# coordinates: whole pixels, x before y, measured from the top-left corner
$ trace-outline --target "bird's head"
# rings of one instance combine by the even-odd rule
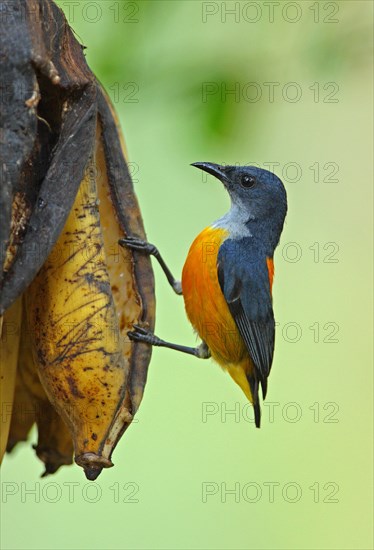
[[[224,220],[225,226],[229,227],[230,234],[236,235],[236,239],[242,235],[249,234],[258,240],[270,256],[279,242],[287,210],[287,200],[286,191],[282,182],[274,173],[254,166],[223,166],[208,162],[197,162],[192,165],[212,175],[221,181],[230,195],[232,207],[229,213],[216,222]]]
[[[248,214],[247,221],[256,220],[260,222],[271,221],[282,228],[287,209],[287,200],[286,191],[282,182],[275,174],[266,170],[253,166],[223,166],[208,162],[196,162],[191,165],[213,175],[221,181],[227,190],[230,196],[233,205],[237,207],[240,211]]]
[[[223,166],[209,162],[196,162],[191,165],[213,175],[221,181],[229,193],[233,206],[247,217],[245,218],[249,223],[251,220],[266,224],[271,223],[276,230],[282,231],[284,221],[287,211],[287,198],[286,191],[283,184],[279,178],[271,172],[255,166]]]

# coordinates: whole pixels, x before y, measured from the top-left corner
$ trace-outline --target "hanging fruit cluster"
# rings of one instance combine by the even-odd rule
[[[15,1],[7,4],[7,22],[1,34],[3,87],[1,110],[5,128],[1,151],[1,209],[0,238],[2,270],[0,274],[1,380],[1,453],[10,452],[18,442],[27,440],[31,427],[36,423],[38,431],[36,454],[45,464],[45,473],[53,473],[62,465],[74,462],[83,467],[88,479],[94,480],[104,468],[112,466],[112,452],[140,405],[146,381],[151,348],[145,344],[132,342],[126,335],[135,323],[154,329],[154,280],[148,256],[119,247],[118,239],[130,235],[146,238],[127,163],[124,145],[112,105],[87,65],[80,45],[75,39],[61,10],[50,0]]]

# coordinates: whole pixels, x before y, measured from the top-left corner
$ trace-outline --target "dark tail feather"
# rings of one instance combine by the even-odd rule
[[[258,381],[255,376],[248,376],[248,380],[253,400],[254,413],[255,419],[255,424],[257,428],[260,428],[261,414],[258,392],[259,388],[259,384]],[[262,391],[264,391],[264,387],[262,384]]]
[[[267,379],[265,378],[264,377],[261,381],[262,392],[263,400],[265,400],[267,392]]]
[[[257,428],[260,428],[261,418],[261,411],[259,401],[257,401],[254,405],[255,424]]]

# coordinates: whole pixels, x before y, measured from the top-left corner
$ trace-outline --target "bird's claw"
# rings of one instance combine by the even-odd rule
[[[141,251],[145,252],[151,255],[156,253],[158,251],[154,245],[143,240],[135,237],[125,237],[118,240],[119,244],[124,247],[127,247],[134,250]]]
[[[143,327],[137,324],[133,324],[134,329],[138,332],[144,335],[147,334],[149,334],[150,331],[149,331]]]
[[[135,330],[131,331],[128,331],[127,334],[131,340],[138,342],[141,342],[146,343],[152,345],[157,345],[158,338],[151,332],[136,324],[133,325],[133,326]]]

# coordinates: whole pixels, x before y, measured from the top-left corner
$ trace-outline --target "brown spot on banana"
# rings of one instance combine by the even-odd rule
[[[22,242],[25,231],[30,214],[31,209],[26,197],[26,194],[21,192],[16,192],[13,198],[12,207],[12,212],[9,241],[5,253],[5,257],[3,267],[3,271],[6,272],[11,268],[19,246]]]

